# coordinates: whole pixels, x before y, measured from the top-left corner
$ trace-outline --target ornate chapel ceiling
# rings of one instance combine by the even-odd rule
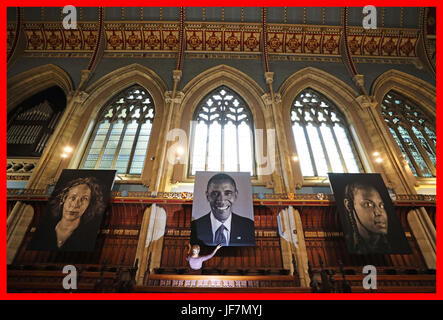
[[[100,9],[96,7],[77,7],[78,26],[76,30],[64,30],[61,23],[64,16],[61,7],[28,7],[20,9],[21,15],[17,15],[17,8],[8,8],[8,52],[13,47],[17,25],[17,20],[21,21],[26,39],[24,46],[24,56],[67,57],[92,57],[101,25],[106,39],[104,51],[105,57],[176,57],[179,50],[180,30],[183,30],[184,42],[184,51],[187,58],[199,57],[259,59],[262,51],[263,25],[267,31],[267,50],[271,60],[295,60],[301,57],[335,60],[339,58],[340,39],[343,35],[343,7],[266,7],[263,17],[263,8],[255,7],[186,7],[181,17],[179,7],[112,7],[104,8],[102,14],[103,18],[100,22]],[[401,63],[406,59],[417,59],[417,48],[420,36],[425,38],[429,56],[435,55],[435,11],[423,8],[405,7],[393,7],[377,8],[377,30],[365,30],[362,26],[363,13],[361,8],[354,7],[347,10],[347,42],[351,53],[356,59],[373,61],[382,59],[391,63]]]

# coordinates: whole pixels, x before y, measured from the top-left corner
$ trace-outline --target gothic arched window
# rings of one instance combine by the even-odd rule
[[[8,156],[24,156],[39,157],[43,152],[63,112],[66,105],[66,97],[63,91],[58,87],[52,87],[33,96],[22,103],[8,116],[7,139],[7,152]]]
[[[292,130],[303,176],[327,176],[327,172],[342,173],[357,173],[363,171],[358,155],[355,149],[353,141],[350,135],[347,123],[344,116],[334,103],[315,90],[308,88],[301,92],[296,98],[291,109],[291,116]]]
[[[385,96],[381,104],[382,110],[382,114],[388,126],[390,131],[398,145],[415,176],[422,177],[431,177],[436,175],[436,144],[435,123],[413,103],[401,95],[393,91],[389,91]]]
[[[154,116],[154,106],[153,101],[147,90],[138,85],[134,85],[117,95],[108,102],[100,113],[95,127],[84,156],[80,167],[84,169],[116,169],[118,173],[140,175],[142,171],[148,147]]]
[[[196,171],[222,171],[249,172],[255,176],[255,163],[253,129],[253,118],[250,110],[242,98],[232,90],[224,86],[221,86],[211,92],[201,101],[194,114],[191,137],[192,137],[192,143],[190,157],[190,167],[189,174],[194,175]]]

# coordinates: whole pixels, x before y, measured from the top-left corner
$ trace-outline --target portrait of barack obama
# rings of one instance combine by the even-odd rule
[[[249,173],[232,173],[232,175],[236,175],[237,179],[242,179],[243,185],[249,184],[249,194],[247,195],[247,191],[243,189],[242,201],[241,205],[237,204],[235,207],[243,212],[233,212],[234,203],[240,198],[236,183],[233,177],[225,173],[218,173],[211,176],[206,185],[205,200],[202,197],[204,185],[198,185],[201,180],[208,177],[208,172],[201,172],[200,179],[197,171],[194,190],[193,220],[191,224],[191,242],[194,244],[203,244],[209,246],[215,246],[219,244],[223,246],[255,246],[254,233],[254,228],[252,198]],[[197,202],[202,202],[206,209],[200,209],[203,207]],[[201,193],[196,198],[196,192]],[[210,208],[208,213],[207,205],[208,203]]]

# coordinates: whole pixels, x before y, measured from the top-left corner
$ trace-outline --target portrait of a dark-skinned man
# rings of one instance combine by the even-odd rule
[[[103,215],[107,206],[115,177],[116,170],[79,170],[65,169],[61,174],[59,179],[49,200],[45,211],[41,217],[35,232],[28,246],[27,250],[67,251],[90,252],[94,250],[96,239],[101,223]]]
[[[254,220],[252,200],[252,193],[250,173],[234,172],[226,172],[222,173],[212,172],[196,172],[195,177],[191,230],[191,243],[210,246],[222,245],[223,246],[255,246],[254,229]]]
[[[329,173],[329,178],[334,195],[341,223],[349,252],[353,254],[406,254],[411,253],[409,245],[406,238],[399,218],[396,213],[390,196],[380,174],[339,174]]]

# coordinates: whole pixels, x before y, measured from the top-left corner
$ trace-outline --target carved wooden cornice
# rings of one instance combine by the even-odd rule
[[[253,199],[254,205],[286,206],[291,205],[327,206],[335,204],[334,195],[321,193],[313,194],[279,193],[253,193]],[[134,191],[113,191],[111,194],[111,203],[147,203],[170,204],[192,204],[193,200],[193,192],[178,192]],[[49,194],[43,189],[7,189],[7,199],[12,200],[45,201],[49,198]],[[395,195],[394,205],[409,206],[436,206],[436,195]]]

